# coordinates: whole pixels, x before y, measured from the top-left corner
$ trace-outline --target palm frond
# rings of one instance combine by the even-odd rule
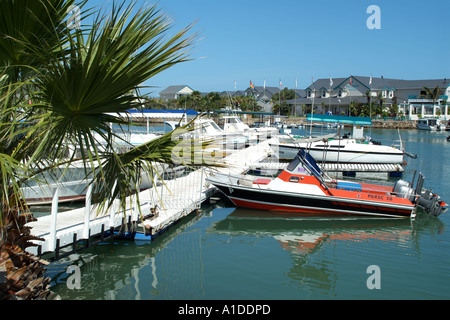
[[[202,159],[203,150],[209,146],[215,140],[199,141],[181,136],[191,132],[195,128],[191,125],[195,119],[189,123],[146,143],[136,147],[127,152],[120,154],[112,152],[104,156],[101,166],[97,171],[93,184],[94,201],[99,205],[99,212],[110,207],[115,199],[119,199],[123,212],[127,205],[126,200],[133,190],[139,192],[143,174],[146,174],[151,180],[154,186],[157,178],[162,181],[159,163],[171,165],[183,165],[189,167],[199,167],[207,165],[209,167],[224,167],[220,161],[205,163]],[[182,145],[187,146],[184,150],[186,154],[181,157],[175,151],[177,146]],[[139,198],[137,195],[137,200],[139,203]]]
[[[51,55],[59,55],[64,54],[65,43],[68,32],[66,25],[66,20],[70,12],[70,7],[76,4],[81,9],[88,0],[79,1],[77,4],[75,0],[16,0],[12,1],[0,1],[0,68],[6,68],[12,82],[14,82],[25,79],[34,74],[33,68],[41,68],[46,66]],[[41,51],[40,55],[35,54],[36,51]],[[88,15],[87,11],[84,15]]]
[[[35,98],[43,103],[37,106],[44,115],[43,120],[48,130],[40,142],[40,153],[49,153],[53,150],[59,150],[56,146],[72,139],[78,142],[81,150],[86,150],[86,157],[98,157],[100,152],[96,146],[99,144],[99,137],[106,142],[106,149],[112,148],[111,140],[114,135],[108,123],[124,124],[124,120],[114,115],[130,109],[141,107],[140,99],[133,94],[151,77],[175,64],[187,61],[188,51],[195,36],[187,36],[190,26],[184,29],[171,38],[166,40],[163,35],[167,31],[168,19],[157,11],[155,7],[140,9],[137,14],[131,17],[134,2],[124,9],[122,5],[114,8],[112,14],[106,17],[99,14],[90,32],[86,35],[80,30],[69,35],[70,54],[48,65],[45,73],[40,74],[36,83],[39,94]]]

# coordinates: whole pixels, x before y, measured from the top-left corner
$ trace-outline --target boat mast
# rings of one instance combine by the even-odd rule
[[[295,83],[294,98],[294,111],[293,116],[296,117],[296,104],[297,88],[297,79],[296,77]]]
[[[310,129],[310,133],[309,138],[313,137],[312,136],[313,117],[314,107],[315,98],[314,85],[314,79],[312,76],[312,90],[313,88],[312,92],[313,98],[312,103],[311,118]]]
[[[371,140],[372,126],[373,126],[372,123],[371,105],[372,86],[372,72],[371,75],[369,82],[369,113],[371,121],[371,123],[369,133],[369,137]]]

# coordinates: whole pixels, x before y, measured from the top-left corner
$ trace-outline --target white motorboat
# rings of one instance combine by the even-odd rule
[[[61,203],[79,201],[85,199],[88,187],[93,177],[92,173],[86,175],[83,162],[75,162],[66,167],[61,167],[37,174],[33,179],[29,179],[21,189],[24,198],[28,205],[39,205],[51,203],[56,189],[58,189],[59,198],[57,202]],[[165,178],[173,172],[176,173],[181,170],[178,168],[172,168],[164,164],[156,163],[152,165]],[[141,179],[140,190],[144,190],[153,186],[153,181],[151,175],[147,172],[141,172]],[[154,174],[153,179],[157,180],[158,176]]]
[[[409,156],[413,158],[418,157],[404,151],[403,145],[401,139],[398,147],[385,145],[364,136],[364,125],[371,125],[371,118],[351,117],[324,115],[314,115],[308,114],[308,120],[326,123],[334,123],[340,128],[342,123],[353,124],[353,133],[351,138],[346,133],[341,137],[338,133],[324,136],[294,139],[290,136],[284,136],[278,137],[278,142],[273,142],[272,147],[278,148],[280,159],[293,159],[297,154],[300,149],[308,151],[315,161],[327,163],[344,163],[367,164],[403,164],[405,155]]]
[[[190,139],[194,139],[202,141],[216,141],[215,146],[221,146],[227,149],[235,149],[237,145],[241,147],[244,147],[248,140],[247,137],[240,132],[227,132],[219,127],[212,119],[206,118],[199,118],[194,120],[193,126],[193,130],[181,135],[182,138]]]
[[[267,139],[276,135],[279,133],[279,129],[274,127],[266,127],[262,126],[253,128],[251,128],[246,124],[237,116],[225,116],[221,119],[223,119],[224,123],[223,127],[225,132],[230,133],[239,133],[249,135],[249,140],[255,137]]]
[[[439,119],[431,118],[425,118],[423,119],[419,119],[417,122],[417,129],[421,130],[432,131],[438,131],[445,130],[445,124],[441,123]]]
[[[330,135],[314,138],[293,139],[293,138],[285,135],[277,137],[277,142],[271,144],[272,148],[278,149],[280,159],[293,159],[297,154],[300,149],[307,150],[317,162],[356,163],[389,164],[403,164],[405,152],[399,148],[379,144],[370,140],[363,140],[352,138],[343,138],[336,135]]]

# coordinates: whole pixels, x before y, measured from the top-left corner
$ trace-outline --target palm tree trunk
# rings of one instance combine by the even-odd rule
[[[45,266],[49,263],[25,251],[26,248],[33,245],[30,240],[39,239],[30,235],[30,228],[25,226],[26,223],[34,220],[33,214],[23,214],[19,215],[18,210],[12,210],[8,213],[5,225],[6,237],[0,247],[0,300],[44,300],[57,298],[50,290],[50,279],[45,276]]]

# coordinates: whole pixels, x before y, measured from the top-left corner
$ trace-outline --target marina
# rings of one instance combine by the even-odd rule
[[[58,213],[59,189],[55,187],[50,215],[41,217],[27,225],[33,229],[34,235],[44,240],[35,241],[36,246],[28,249],[30,253],[40,256],[50,254],[54,260],[72,254],[79,250],[111,238],[135,239],[150,241],[179,222],[183,218],[196,211],[221,189],[207,178],[218,174],[227,177],[251,172],[275,177],[287,169],[289,162],[277,160],[285,160],[279,150],[278,140],[279,135],[275,135],[271,138],[245,146],[245,143],[236,144],[228,139],[244,139],[243,130],[239,137],[236,132],[227,134],[222,133],[221,129],[211,120],[195,121],[197,123],[212,129],[202,131],[202,140],[211,137],[225,142],[222,147],[227,148],[223,162],[225,166],[213,170],[184,168],[179,174],[170,176],[140,191],[138,204],[135,196],[130,196],[125,212],[118,209],[117,199],[107,212],[99,212],[91,202],[91,189],[87,189],[84,207]],[[354,163],[329,161],[313,164],[320,170],[329,174],[339,174],[343,177],[353,177],[361,174],[380,173],[387,174],[386,178],[393,177],[402,177],[405,169],[401,164],[379,163]],[[250,132],[247,139],[255,134]],[[334,212],[337,204],[333,204]]]
[[[95,299],[150,300],[271,299],[295,300],[313,299],[448,299],[450,292],[446,284],[450,279],[445,271],[449,260],[450,242],[448,235],[449,215],[444,214],[437,218],[419,211],[415,220],[403,219],[334,218],[326,215],[293,217],[268,211],[236,208],[226,200],[214,195],[215,203],[203,203],[199,210],[181,219],[176,225],[151,241],[122,241],[111,239],[51,263],[47,269],[54,282],[52,289],[64,299]],[[448,174],[450,167],[431,155],[439,149],[443,156],[450,156],[443,133],[433,134],[424,131],[408,130],[403,133],[409,150],[418,154],[405,169],[405,179],[411,179],[415,167],[425,173],[427,181],[434,181],[433,190],[446,199],[450,196],[448,182],[444,177]],[[366,285],[368,267],[374,264],[381,268],[382,290],[369,290]],[[66,287],[69,275],[66,270],[70,265],[79,265],[81,269],[81,290],[71,290]],[[387,139],[397,135],[396,130],[377,130],[376,135]]]
[[[449,252],[450,150],[450,80],[445,63],[446,42],[437,50],[386,51],[386,42],[404,48],[438,30],[446,30],[443,2],[424,6],[382,2],[370,5],[335,2],[320,7],[313,3],[290,3],[289,9],[269,3],[204,3],[129,1],[24,0],[0,2],[0,161],[2,186],[0,194],[0,300],[168,300],[171,304],[148,304],[169,315],[280,317],[279,311],[292,316],[300,300],[448,300],[450,296]],[[298,38],[314,25],[313,37],[307,36],[309,51]],[[263,31],[264,37],[246,33],[249,25]],[[342,32],[328,40],[322,36],[339,27]],[[411,25],[414,16],[421,17],[420,30]],[[281,309],[271,300],[286,301]],[[387,23],[386,15],[395,18],[396,23]],[[428,62],[419,69],[417,61]]]

